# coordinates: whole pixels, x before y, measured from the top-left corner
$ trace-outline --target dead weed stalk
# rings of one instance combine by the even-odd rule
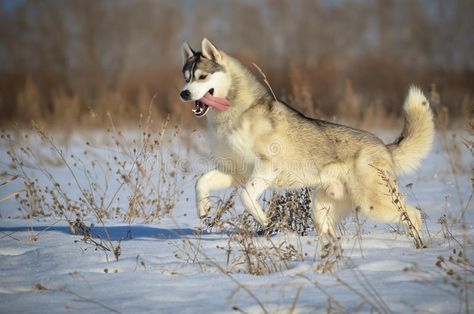
[[[387,188],[387,191],[391,198],[392,203],[397,210],[400,214],[401,220],[407,227],[408,234],[413,240],[416,248],[419,249],[424,248],[425,246],[421,237],[421,235],[415,227],[414,223],[410,219],[407,211],[406,204],[404,197],[398,189],[398,183],[396,179],[389,175],[382,169],[374,167]]]

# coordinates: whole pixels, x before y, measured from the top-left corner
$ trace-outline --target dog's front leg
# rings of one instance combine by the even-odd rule
[[[260,197],[267,188],[270,187],[276,176],[276,173],[272,171],[270,166],[264,165],[260,165],[255,168],[252,175],[249,179],[245,185],[243,190],[240,195],[241,200],[243,205],[247,211],[251,213],[256,220],[264,226],[262,227],[267,227],[268,223],[268,218],[260,205],[258,201]]]
[[[216,169],[204,174],[197,180],[195,188],[196,192],[196,201],[198,213],[198,217],[203,218],[207,216],[211,208],[210,196],[210,192],[217,190],[228,188],[234,185],[235,181],[231,175],[222,172]]]

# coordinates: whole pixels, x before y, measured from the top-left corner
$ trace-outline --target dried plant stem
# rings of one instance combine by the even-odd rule
[[[24,190],[19,190],[21,191],[17,191],[10,194],[1,198],[0,197],[0,202],[3,202],[15,197],[19,195],[20,193],[26,191]]]
[[[33,125],[38,133],[41,135],[44,140],[46,140],[51,147],[56,153],[62,161],[67,168],[73,179],[77,187],[80,191],[84,198],[87,203],[96,215],[96,217],[101,224],[105,233],[107,242],[115,253],[115,247],[112,242],[111,238],[106,227],[106,225],[100,213],[100,209],[93,203],[91,201],[84,190],[71,166],[64,156],[63,152],[56,145],[53,140],[46,132],[46,131],[33,121]],[[115,255],[117,261],[119,256]]]
[[[422,239],[420,234],[411,220],[409,216],[406,208],[406,204],[403,196],[398,190],[397,185],[397,181],[388,174],[383,170],[371,165],[378,173],[387,188],[392,200],[392,204],[396,207],[401,216],[401,221],[405,223],[407,227],[409,235],[413,238],[416,248],[419,249],[424,248],[425,246]]]
[[[263,313],[267,314],[269,313],[263,304],[255,294],[247,287],[240,282],[225,269],[216,261],[210,256],[203,251],[200,247],[195,245],[187,236],[182,236],[184,241],[186,241],[189,246],[194,248],[196,252],[197,252],[220,271],[223,274],[227,277],[233,282],[240,288],[244,290],[258,305],[261,309]],[[172,218],[176,225],[179,226],[179,224]]]
[[[279,101],[278,100],[268,80],[266,76],[262,70],[256,63],[252,63],[253,65],[259,72],[262,76],[265,83],[269,89],[272,94],[275,101]]]

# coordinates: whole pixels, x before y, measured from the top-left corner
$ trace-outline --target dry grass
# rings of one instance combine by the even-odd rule
[[[391,196],[391,200],[392,204],[397,211],[400,215],[400,222],[404,224],[407,228],[408,234],[413,240],[416,248],[420,249],[425,247],[421,235],[409,217],[404,196],[398,189],[398,181],[392,176],[391,176],[381,169],[375,168],[382,181],[387,189],[387,194]],[[419,208],[416,210],[420,210]]]
[[[131,77],[122,81],[116,88],[99,90],[95,100],[91,101],[78,94],[67,92],[61,87],[46,92],[40,88],[41,84],[29,75],[17,90],[14,98],[16,103],[14,112],[4,113],[0,122],[8,128],[17,123],[28,128],[32,120],[68,133],[81,128],[91,128],[103,129],[108,123],[109,115],[113,116],[116,124],[120,126],[133,126],[138,118],[149,114],[148,108],[150,99],[155,98],[152,112],[154,121],[165,121],[170,115],[173,122],[184,124],[194,128],[204,126],[203,121],[194,119],[190,105],[180,102],[178,95],[183,83],[179,67],[166,69],[154,75],[144,74],[140,78]],[[275,98],[282,99],[308,116],[347,123],[355,127],[373,130],[381,127],[401,125],[401,107],[409,82],[398,82],[396,91],[378,90],[372,86],[368,87],[353,80],[340,78],[330,71],[337,70],[313,68],[295,61],[276,69],[270,66],[258,68],[261,80],[268,85]],[[473,100],[468,91],[444,87],[445,97],[441,98],[434,82],[431,86],[431,101],[436,110],[453,118],[447,120],[452,125],[459,117],[472,116]],[[424,82],[421,86],[427,91],[430,83]],[[270,88],[268,81],[273,82]],[[282,77],[281,73],[289,73]]]
[[[46,129],[36,123],[33,135],[18,131],[11,134],[2,132],[2,141],[9,147],[10,173],[5,174],[2,185],[17,180],[23,180],[22,190],[6,196],[1,201],[9,197],[17,197],[21,215],[28,218],[51,216],[63,219],[69,223],[72,233],[81,235],[79,242],[119,259],[121,252],[120,241],[112,241],[107,232],[107,219],[113,218],[130,223],[141,222],[148,223],[157,222],[164,216],[172,213],[177,200],[182,191],[180,184],[188,174],[179,157],[173,150],[173,145],[180,137],[181,131],[179,127],[173,127],[169,118],[162,119],[148,109],[149,114],[139,116],[138,131],[132,134],[123,133],[120,128],[123,122],[117,122],[111,117],[122,114],[127,106],[119,105],[114,113],[101,108],[102,113],[108,117],[107,144],[94,141],[80,144],[86,158],[80,155],[69,154]],[[269,312],[262,301],[247,287],[234,278],[232,274],[243,273],[262,276],[274,273],[282,273],[298,263],[308,261],[308,254],[303,250],[302,237],[314,234],[312,219],[310,215],[309,190],[275,194],[265,203],[272,219],[272,228],[264,233],[247,213],[240,213],[235,207],[235,191],[226,199],[214,198],[216,213],[208,222],[207,231],[219,231],[226,235],[226,243],[218,247],[225,259],[225,263],[218,262],[203,249],[201,237],[205,230],[199,230],[193,239],[182,237],[182,246],[178,247],[179,258],[190,263],[197,263],[202,271],[206,270],[205,265],[210,263],[244,290],[258,303],[263,312]],[[474,270],[468,251],[472,245],[472,240],[467,237],[468,231],[465,215],[472,201],[472,193],[465,200],[460,188],[462,183],[456,182],[456,188],[459,199],[460,213],[458,217],[448,214],[439,218],[441,232],[451,251],[445,256],[439,256],[435,262],[445,279],[445,283],[457,294],[465,312],[469,313],[469,297],[474,283],[469,279]],[[338,270],[351,262],[343,248],[342,238],[320,239],[313,268],[318,273],[332,274],[339,284],[361,298],[361,307],[367,305],[375,312],[386,313],[391,312],[383,299],[361,273],[354,274],[365,291],[352,286],[337,275]],[[456,181],[467,171],[462,151],[466,147],[474,154],[473,138],[465,139],[449,135],[449,126],[452,122],[446,109],[441,109],[438,113],[437,124],[441,131],[440,137],[448,158],[449,174]],[[407,217],[403,195],[395,188],[398,184],[381,171],[379,173],[392,197],[393,203],[408,225],[408,232],[418,249],[426,245]],[[74,196],[69,186],[61,185],[50,168],[59,166],[67,169],[73,188],[80,193]],[[361,104],[349,82],[343,104],[349,104],[348,114],[355,115]],[[327,312],[349,312],[345,305],[332,295],[327,294]],[[92,217],[104,229],[105,238],[100,238],[86,222]],[[355,237],[361,243],[364,236],[363,224],[356,213],[354,217],[356,224]],[[63,95],[56,95],[58,109],[65,103],[77,107],[76,99]],[[90,157],[94,150],[105,150],[110,157],[106,160]],[[125,100],[116,94],[111,94],[104,108]],[[40,171],[47,181],[34,180],[30,173],[32,167]],[[328,293],[315,279],[307,279],[311,286],[322,293]],[[78,117],[80,110],[75,110],[65,116],[66,121],[72,121]],[[34,142],[31,136],[42,142],[42,149],[27,145]],[[290,311],[298,309],[299,288]],[[469,119],[468,130],[474,137],[474,121]],[[462,239],[452,229],[461,227]],[[34,97],[34,87],[24,97]],[[141,103],[149,96],[144,90]],[[474,192],[474,169],[471,169],[473,188]],[[310,103],[310,98],[306,96],[304,102]],[[432,93],[432,99],[436,100],[436,94]],[[303,91],[294,94],[306,95]]]
[[[470,177],[471,185],[471,190],[465,199],[461,190],[461,180],[467,172],[465,161],[463,159],[463,149],[467,149],[471,153],[471,157],[474,157],[474,124],[471,116],[467,116],[465,128],[469,137],[463,139],[451,132],[449,128],[449,114],[445,107],[441,107],[437,114],[437,118],[439,131],[438,133],[442,147],[446,156],[448,168],[448,175],[454,183],[455,190],[458,210],[456,214],[448,212],[445,204],[445,213],[438,219],[443,237],[452,251],[437,257],[435,264],[442,273],[444,282],[450,289],[446,290],[459,298],[459,312],[470,313],[470,295],[474,286],[474,282],[470,279],[474,273],[474,265],[470,257],[470,250],[473,244],[472,240],[469,236],[468,224],[466,214],[471,207],[471,203],[474,196],[474,165],[471,160],[471,173]],[[454,227],[458,230],[453,231]]]
[[[14,135],[4,132],[1,136],[3,146],[8,147],[9,171],[4,176],[23,182],[23,189],[7,197],[17,197],[20,215],[27,219],[49,216],[66,221],[69,225],[72,234],[79,234],[83,236],[82,242],[90,244],[106,253],[111,252],[117,260],[120,255],[120,242],[114,243],[109,236],[106,225],[107,219],[116,219],[129,223],[140,221],[146,223],[159,221],[163,217],[172,213],[175,203],[182,193],[180,183],[187,175],[187,171],[173,147],[180,136],[180,127],[169,128],[169,119],[164,121],[158,130],[151,114],[145,118],[141,117],[136,132],[125,134],[117,128],[111,116],[109,122],[110,127],[107,131],[105,144],[96,139],[82,143],[78,153],[65,153],[72,148],[62,146],[47,130],[34,122],[32,133],[19,131]],[[85,222],[91,220],[102,227],[105,237],[101,238],[93,234]],[[64,169],[65,173],[59,174],[56,169]],[[39,172],[40,176],[33,176],[32,171]]]
[[[248,213],[239,213],[235,211],[233,199],[235,194],[234,192],[226,202],[219,202],[217,211],[214,217],[210,218],[207,224],[209,231],[218,231],[227,234],[227,241],[226,245],[217,247],[224,252],[227,266],[227,271],[232,273],[241,272],[259,276],[271,273],[278,272],[291,268],[292,262],[297,260],[301,260],[305,257],[302,251],[301,241],[298,234],[291,230],[291,225],[287,225],[283,222],[279,222],[274,225],[272,231],[264,232]],[[271,233],[275,234],[278,230],[283,239],[279,236],[275,240],[270,237]]]

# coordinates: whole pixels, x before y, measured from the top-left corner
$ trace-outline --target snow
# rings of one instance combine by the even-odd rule
[[[259,236],[255,242],[280,244],[285,241],[293,243],[306,256],[291,262],[288,269],[260,276],[246,274],[243,265],[228,264],[225,249],[229,239],[225,232],[205,232],[200,235],[196,233],[202,225],[197,218],[194,203],[194,179],[208,166],[203,155],[179,181],[175,207],[170,215],[147,224],[137,217],[130,225],[118,217],[108,217],[105,222],[110,239],[116,246],[120,242],[121,256],[117,262],[113,255],[84,242],[82,235],[72,235],[68,224],[57,216],[24,218],[18,210],[18,200],[14,198],[0,202],[0,313],[103,313],[108,312],[131,313],[228,313],[238,311],[249,313],[280,313],[375,312],[390,313],[455,313],[466,311],[463,292],[446,282],[446,272],[435,265],[441,255],[447,260],[461,251],[472,261],[474,257],[473,236],[474,215],[470,206],[466,214],[466,229],[462,229],[459,220],[451,224],[452,217],[460,218],[461,201],[465,207],[472,189],[470,179],[473,162],[469,151],[461,146],[458,158],[462,170],[453,176],[448,156],[438,136],[434,149],[416,174],[402,179],[401,187],[413,182],[412,189],[404,188],[408,201],[423,208],[427,217],[423,237],[427,248],[417,250],[409,237],[396,231],[397,227],[366,221],[361,235],[357,235],[355,224],[349,216],[345,223],[345,229],[340,241],[343,253],[332,272],[323,274],[315,269],[323,262],[320,252],[322,246],[314,232],[307,236],[277,234],[268,239]],[[62,148],[67,156],[76,155],[87,165],[94,160],[108,161],[115,155],[109,145],[104,150],[107,134],[84,132],[72,136]],[[68,170],[55,161],[54,154],[45,143],[32,136],[25,140],[17,140],[43,156],[51,156],[43,164],[73,199],[81,196]],[[2,138],[0,172],[13,174],[7,152],[13,148]],[[22,181],[18,179],[0,186],[0,198],[23,189]],[[166,148],[189,160],[198,158],[181,143],[174,143]],[[116,169],[93,177],[102,184],[110,182],[109,192],[120,184],[109,177]],[[106,238],[105,230],[91,217],[86,217],[87,223],[96,223],[91,229],[95,239]],[[474,278],[472,263],[466,270],[450,264],[455,273],[473,282]],[[40,171],[28,168],[28,175],[39,179],[39,184],[48,185],[47,177]],[[445,238],[445,230],[438,221],[445,214],[453,237]],[[114,205],[127,208],[129,201],[124,190],[120,200],[116,199]],[[472,283],[468,285],[470,308],[474,308]],[[87,177],[78,173],[80,183],[86,185]],[[205,143],[205,135],[195,140],[198,146]],[[218,195],[225,198],[231,191],[224,191]],[[126,136],[132,138],[138,135],[132,132]],[[457,131],[459,138],[466,135]],[[84,145],[89,140],[93,145]]]

